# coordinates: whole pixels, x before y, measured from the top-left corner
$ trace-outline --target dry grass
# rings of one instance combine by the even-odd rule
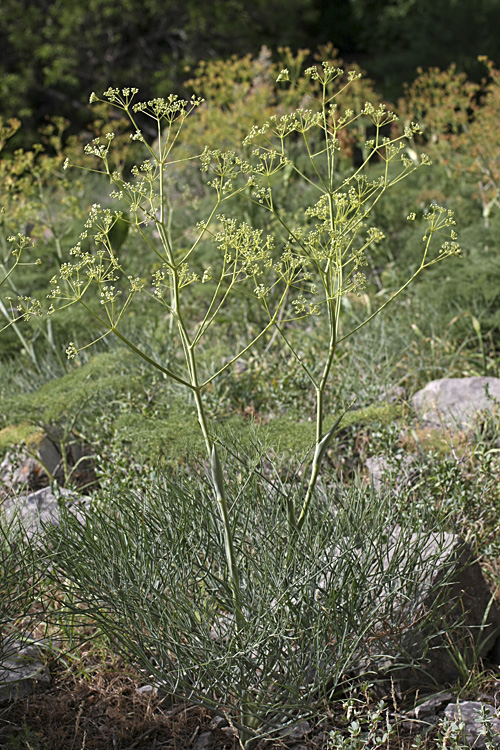
[[[237,750],[239,746],[236,734],[224,721],[202,708],[173,700],[169,697],[159,697],[153,692],[139,692],[142,682],[109,652],[104,659],[102,652],[89,648],[70,664],[52,658],[48,665],[51,675],[51,686],[34,685],[32,694],[0,706],[0,750],[196,750],[201,747],[211,750]],[[421,750],[436,750],[437,731],[423,722],[401,720],[401,707],[396,705],[394,696],[387,695],[386,702],[392,729],[385,742],[373,746],[380,750],[410,750],[418,745]],[[341,701],[328,709],[324,718],[315,725],[311,723],[311,732],[306,736],[287,740],[262,741],[259,750],[328,750],[330,731],[337,728],[346,736],[346,748],[351,747],[344,705]],[[366,712],[364,731],[369,732],[369,717],[374,705],[366,692],[366,706],[356,715],[359,722],[361,713]],[[197,745],[199,738],[208,731],[211,736],[210,744]],[[492,680],[488,687],[498,689],[498,682]],[[422,740],[415,740],[421,734]]]
[[[0,748],[16,747],[35,750],[147,750],[168,748],[183,750],[193,747],[197,736],[208,729],[212,718],[205,710],[173,702],[168,697],[162,700],[155,696],[137,692],[142,683],[120,663],[110,657],[104,661],[87,657],[85,666],[86,675],[82,677],[80,668],[74,671],[55,661],[49,664],[52,679],[49,688],[34,687],[33,693],[0,708]],[[236,748],[237,743],[232,732],[214,728],[212,750]],[[31,740],[22,739],[28,727]]]

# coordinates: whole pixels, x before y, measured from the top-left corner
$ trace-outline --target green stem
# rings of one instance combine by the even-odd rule
[[[328,356],[323,371],[321,379],[316,389],[316,443],[307,490],[297,522],[296,527],[297,531],[301,530],[305,522],[319,474],[322,461],[334,432],[332,428],[323,436],[324,393],[329,377],[335,354],[337,341],[336,318],[332,309],[335,303],[334,301],[330,301],[329,307],[331,320],[330,331],[330,340]]]
[[[171,370],[161,365],[161,364],[150,357],[143,351],[136,346],[124,335],[115,327],[111,326],[99,316],[88,306],[81,299],[77,301],[97,320],[110,332],[119,338],[124,344],[145,361],[178,383],[192,390],[192,384],[176,374]]]
[[[296,531],[300,532],[305,522],[319,475],[323,458],[333,435],[334,427],[323,436],[324,396],[334,359],[337,344],[340,313],[340,292],[343,281],[343,270],[341,250],[337,250],[337,257],[328,259],[324,271],[320,274],[323,284],[328,307],[329,337],[330,336],[328,354],[319,384],[315,387],[316,393],[316,441],[315,450],[311,466],[311,472],[306,493],[299,516],[296,523]],[[329,136],[326,112],[326,88],[323,87],[323,127],[325,138],[328,172],[328,201],[330,230],[333,237],[335,230],[335,208],[333,199],[334,187],[335,159],[334,148],[330,149],[328,141]]]
[[[194,384],[193,393],[196,405],[199,424],[202,432],[211,466],[211,476],[214,492],[224,531],[224,547],[233,599],[237,627],[239,632],[245,627],[245,620],[242,609],[241,593],[239,575],[227,502],[225,491],[223,471],[218,452],[217,446],[210,436],[200,388],[197,384],[196,365],[193,350],[190,349],[190,368]]]
[[[37,371],[41,373],[41,371],[32,342],[27,340],[22,333],[17,323],[17,320],[13,320],[9,315],[2,301],[0,299],[0,311],[9,322],[7,327],[11,326],[22,345],[24,350],[31,360]]]

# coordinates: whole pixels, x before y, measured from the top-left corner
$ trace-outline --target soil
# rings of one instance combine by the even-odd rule
[[[160,750],[168,748],[179,750],[195,747],[197,737],[205,731],[212,731],[211,750],[231,750],[239,746],[232,732],[208,728],[213,718],[206,710],[181,703],[173,704],[169,698],[161,700],[151,694],[137,692],[141,685],[137,678],[115,664],[86,665],[86,675],[75,675],[62,665],[55,662],[50,664],[51,682],[50,687],[34,686],[32,694],[0,706],[0,748],[23,748],[35,750]]]

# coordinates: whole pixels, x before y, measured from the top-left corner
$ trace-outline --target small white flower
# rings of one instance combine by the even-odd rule
[[[73,359],[78,355],[78,351],[74,343],[72,342],[71,341],[66,349],[66,354],[68,359]]]

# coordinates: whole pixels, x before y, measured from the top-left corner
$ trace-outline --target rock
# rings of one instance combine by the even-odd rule
[[[45,433],[41,433],[36,445],[32,445],[33,455],[29,455],[26,450],[20,448],[16,451],[9,451],[0,464],[0,489],[4,490],[3,494],[23,488],[31,490],[37,490],[48,485],[51,480],[64,485],[68,479],[65,475],[65,470],[62,454],[60,433],[55,429],[47,427]],[[96,481],[91,447],[84,444],[72,435],[65,441],[66,449],[66,466],[72,482],[81,487]]]
[[[195,750],[208,750],[212,746],[213,742],[213,736],[211,732],[207,731],[200,734],[196,741],[194,745]]]
[[[350,675],[378,679],[386,687],[392,680],[398,693],[419,690],[422,695],[454,684],[464,675],[457,665],[462,664],[465,669],[474,667],[479,659],[498,659],[500,636],[500,611],[490,592],[479,565],[469,546],[459,537],[448,532],[412,533],[397,526],[385,537],[375,540],[363,537],[341,538],[324,553],[324,570],[315,582],[316,598],[326,607],[331,606],[330,592],[336,584],[336,566],[329,563],[347,555],[355,566],[355,556],[367,556],[367,562],[360,566],[366,579],[372,582],[372,598],[364,600],[363,606],[368,605],[367,615],[371,626],[353,651],[349,669]],[[226,639],[231,623],[227,616],[220,616],[210,635],[215,639]],[[318,664],[314,656],[309,671],[305,668],[304,679],[312,684],[317,678]],[[326,655],[319,669],[329,669]],[[303,737],[289,732],[287,738],[299,740]],[[309,731],[305,722],[299,729],[289,731]],[[296,606],[292,596],[286,606]]]
[[[462,539],[449,533],[432,534],[420,548],[417,535],[400,540],[400,530],[396,527],[380,552],[380,560],[375,565],[394,568],[394,577],[379,588],[373,603],[374,608],[381,607],[380,640],[376,646],[379,655],[385,649],[385,656],[361,653],[359,662],[355,665],[354,674],[361,674],[373,669],[380,679],[392,679],[399,693],[416,690],[422,692],[439,689],[458,680],[461,674],[457,666],[458,655],[468,667],[473,667],[479,657],[487,658],[490,653],[497,654],[500,637],[500,611],[494,602],[479,565],[467,544]],[[418,550],[418,570],[415,570],[416,582],[406,590],[404,581],[397,581],[397,566],[404,565],[406,550]],[[402,591],[395,599],[389,587]],[[388,613],[383,604],[386,599],[391,603]],[[392,623],[385,639],[383,634],[387,628],[387,622]],[[414,665],[395,668],[401,662]],[[377,579],[380,574],[374,569],[372,578]],[[360,539],[360,552],[363,543]]]
[[[16,641],[7,642],[3,641],[0,657],[0,701],[9,701],[32,693],[35,685],[49,686],[50,680],[50,675],[46,667],[40,659],[40,655],[37,648],[33,645],[23,646],[22,642]]]
[[[367,471],[369,482],[373,485],[374,489],[379,490],[383,487],[386,482],[386,475],[390,470],[390,463],[388,457],[384,455],[380,455],[367,458],[365,462],[365,467]]]
[[[441,609],[442,617],[441,624],[446,632],[433,638],[430,643],[430,649],[426,657],[425,676],[439,686],[456,683],[461,674],[457,666],[456,656],[460,656],[467,667],[473,667],[479,657],[485,658],[491,653],[497,654],[500,632],[500,611],[490,592],[479,565],[469,546],[458,537],[455,537],[453,543],[437,568],[432,581],[427,582],[429,591],[423,602],[423,610],[432,609],[441,582],[450,579],[445,585],[444,593],[447,599]],[[401,674],[401,682],[418,689],[422,679],[421,674],[407,670],[405,675]],[[418,655],[418,641],[412,642],[411,636],[408,640],[409,649]]]
[[[381,490],[386,486],[391,475],[393,476],[396,469],[395,462],[384,455],[368,457],[365,463],[369,481],[373,486],[375,490]],[[398,481],[399,485],[408,483],[410,477],[408,472],[413,461],[412,455],[406,454],[401,457],[397,471]]]
[[[60,443],[54,438],[52,436],[46,435],[39,444],[38,449],[38,455],[42,464],[50,474],[53,477],[59,481],[64,481],[63,463]]]
[[[291,727],[286,729],[281,735],[284,739],[285,737],[287,741],[292,740],[302,740],[305,736],[311,732],[311,728],[309,722],[306,720],[304,720],[299,722]]]
[[[500,721],[493,707],[484,703],[472,701],[464,701],[457,703],[451,703],[447,705],[444,712],[445,716],[449,721],[462,722],[465,724],[464,733],[464,739],[469,746],[479,750],[485,750],[486,746],[486,740],[489,739],[496,745],[500,745]],[[488,717],[487,726],[481,719],[481,713]]]
[[[437,717],[440,712],[454,697],[450,692],[444,692],[432,696],[428,699],[422,702],[413,709],[405,713],[405,717],[412,719],[423,720],[429,720]]]
[[[469,377],[467,378],[445,378],[432,381],[414,395],[411,402],[413,407],[425,425],[438,428],[443,427],[452,429],[471,428],[479,411],[499,413],[500,401],[500,378],[488,377]]]
[[[95,480],[91,448],[83,443],[72,434],[65,440],[66,463],[72,480],[80,486]],[[38,447],[38,454],[42,464],[56,481],[64,485],[67,480],[64,474],[64,466],[60,433],[57,429],[46,427],[46,434]]]
[[[3,504],[6,518],[8,522],[17,514],[28,535],[32,536],[39,531],[43,524],[49,523],[57,525],[59,521],[59,507],[61,502],[66,503],[70,510],[78,515],[80,514],[80,508],[90,502],[90,497],[81,496],[72,491],[59,487],[55,493],[49,486],[25,495],[14,496],[8,495]]]
[[[34,458],[29,456],[23,451],[18,454],[12,452],[8,452],[0,464],[0,494],[7,495],[12,491],[20,487],[25,487],[31,490],[35,490],[40,488],[47,484],[47,478],[41,466]]]

